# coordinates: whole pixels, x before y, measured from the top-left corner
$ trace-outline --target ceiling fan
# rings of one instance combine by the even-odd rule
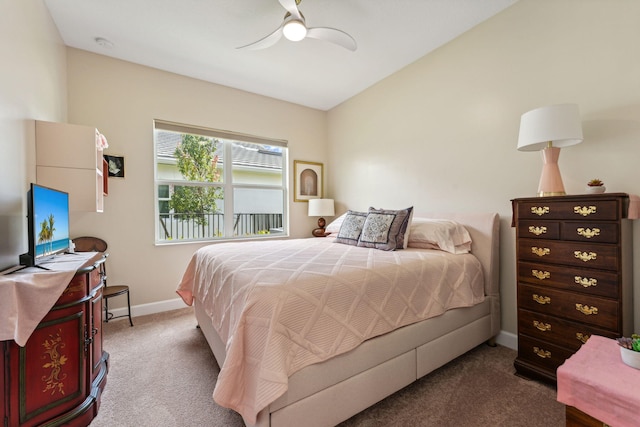
[[[352,51],[357,50],[357,45],[354,39],[348,34],[338,29],[323,27],[308,28],[306,25],[304,15],[299,11],[298,6],[302,0],[278,0],[282,7],[287,11],[284,17],[283,23],[273,32],[260,40],[244,46],[238,47],[238,49],[261,49],[269,47],[275,44],[283,36],[291,41],[299,41],[307,37],[330,42]]]

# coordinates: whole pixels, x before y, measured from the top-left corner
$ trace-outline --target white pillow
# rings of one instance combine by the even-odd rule
[[[430,249],[439,249],[450,253],[457,254],[469,253],[471,249],[471,238],[467,230],[460,224],[450,220],[439,219],[413,218],[410,227],[410,231],[408,241],[408,247]]]
[[[345,212],[345,213],[341,215],[328,224],[325,228],[325,232],[334,234],[334,235],[338,233],[343,222],[348,212]]]

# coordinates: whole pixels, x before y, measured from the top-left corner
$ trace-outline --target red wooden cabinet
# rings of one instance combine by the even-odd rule
[[[5,426],[87,426],[97,414],[101,392],[106,383],[108,367],[108,354],[102,350],[102,295],[103,281],[98,267],[104,260],[103,255],[97,255],[78,271],[50,311],[42,320],[23,347],[18,346],[14,341],[2,341],[3,356],[0,360],[0,377],[3,386],[0,392],[4,404],[1,410]]]

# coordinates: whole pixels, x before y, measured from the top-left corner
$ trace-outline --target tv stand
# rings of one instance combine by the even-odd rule
[[[66,251],[60,253],[49,255],[46,257],[39,259],[39,262],[35,262],[33,257],[27,253],[19,255],[19,262],[21,267],[17,268],[10,272],[11,273],[17,272],[30,267],[51,271],[52,269],[44,266],[55,261],[61,256],[75,255],[75,252]]]
[[[0,407],[0,416],[5,426],[28,427],[44,425],[81,427],[88,426],[97,414],[101,395],[106,384],[109,355],[102,348],[103,295],[104,278],[99,273],[99,266],[107,258],[101,253],[93,253],[84,259],[79,257],[79,262],[63,277],[71,277],[66,286],[60,283],[60,290],[51,295],[57,300],[21,346],[13,339],[0,340],[0,399],[4,402]],[[50,287],[51,273],[26,274],[24,278],[39,286],[44,294]],[[11,288],[10,282],[20,281],[20,274],[15,274],[4,288]],[[15,286],[16,292],[26,292],[23,286]],[[49,279],[41,280],[45,275]]]
[[[32,255],[28,253],[24,253],[19,256],[19,264],[23,266],[21,269],[34,266],[36,265],[34,258]],[[18,271],[20,270],[15,270]]]
[[[49,271],[53,270],[43,265],[49,263],[47,262],[55,261],[57,256],[72,255],[76,252],[65,252],[58,254],[50,255],[49,257],[41,259],[41,261],[37,263],[35,262],[33,257],[27,253],[19,255],[19,262],[21,267],[15,269],[6,274],[14,273],[30,267],[37,268]]]
[[[41,265],[35,264],[37,265],[28,266],[30,265],[23,265],[20,267],[13,270],[8,273],[9,274],[15,273],[30,267],[37,268],[50,271],[51,269],[48,268]]]

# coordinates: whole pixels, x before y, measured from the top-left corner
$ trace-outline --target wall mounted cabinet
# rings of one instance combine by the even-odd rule
[[[103,170],[103,152],[98,143],[100,134],[96,128],[87,126],[40,121],[35,121],[36,147],[36,179],[38,184],[64,191],[69,193],[69,203],[71,211],[102,212],[104,207],[105,186],[104,181],[106,171]]]

